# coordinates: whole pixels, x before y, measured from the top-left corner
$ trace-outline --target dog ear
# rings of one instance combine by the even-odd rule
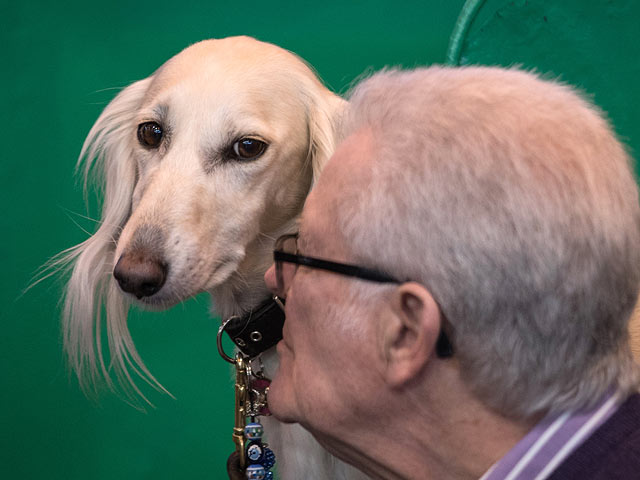
[[[91,129],[81,151],[78,167],[84,165],[85,193],[89,177],[94,173],[103,194],[102,213],[98,229],[89,239],[63,253],[62,261],[74,265],[66,290],[63,323],[64,347],[70,368],[75,371],[81,386],[86,393],[93,393],[101,376],[109,387],[113,387],[101,348],[102,317],[105,312],[109,340],[111,365],[126,392],[133,390],[140,393],[132,381],[127,368],[131,368],[153,384],[157,384],[142,362],[133,345],[126,323],[128,305],[119,293],[112,276],[114,249],[119,234],[130,215],[132,198],[136,182],[136,166],[133,151],[135,139],[135,116],[151,81],[150,77],[137,82],[124,89],[108,104]]]
[[[86,197],[87,185],[94,172],[96,181],[100,186],[104,196],[102,209],[101,228],[109,228],[123,225],[130,213],[131,201],[136,180],[136,169],[132,143],[135,139],[134,118],[152,78],[147,78],[125,88],[107,105],[91,129],[83,145],[77,165],[78,170],[84,163],[84,188]]]
[[[310,140],[309,151],[312,169],[312,184],[315,184],[324,166],[332,155],[339,141],[339,127],[344,110],[347,104],[345,100],[326,89],[323,89],[322,93],[316,96],[313,107],[310,112],[309,125],[309,138]]]

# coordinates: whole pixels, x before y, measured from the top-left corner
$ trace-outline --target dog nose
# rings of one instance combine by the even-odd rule
[[[119,259],[114,269],[113,274],[121,289],[126,292],[135,295],[138,299],[151,296],[158,292],[164,284],[167,276],[167,268],[165,264],[144,254],[131,254],[125,253]]]

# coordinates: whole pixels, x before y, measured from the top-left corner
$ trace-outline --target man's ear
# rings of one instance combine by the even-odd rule
[[[398,286],[390,298],[391,315],[386,318],[381,328],[383,355],[385,362],[384,376],[390,386],[399,387],[409,382],[421,372],[431,357],[435,357],[436,344],[440,329],[440,315],[438,306],[428,290],[420,284],[410,282]]]

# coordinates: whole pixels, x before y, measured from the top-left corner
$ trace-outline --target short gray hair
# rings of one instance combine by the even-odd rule
[[[588,407],[612,387],[626,393],[638,387],[638,373],[628,346],[627,325],[640,288],[640,207],[630,159],[600,111],[567,86],[519,70],[484,67],[449,68],[433,67],[408,71],[383,71],[362,82],[352,93],[344,127],[344,135],[366,128],[372,133],[374,141],[370,184],[336,204],[337,222],[354,260],[424,284],[432,293],[447,318],[455,349],[466,383],[485,404],[509,416],[528,417],[538,413]]]

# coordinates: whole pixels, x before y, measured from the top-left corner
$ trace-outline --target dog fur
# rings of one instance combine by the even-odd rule
[[[62,261],[73,265],[64,305],[64,347],[70,364],[84,388],[90,391],[102,379],[114,388],[118,383],[129,387],[131,395],[143,395],[134,382],[136,375],[162,389],[143,363],[134,346],[125,321],[130,303],[161,310],[202,292],[210,293],[214,312],[224,318],[250,310],[269,296],[262,277],[272,260],[273,241],[280,235],[295,230],[295,221],[316,175],[335,149],[336,127],[346,102],[325,88],[305,62],[284,49],[243,36],[199,42],[169,60],[150,76],[125,88],[104,110],[89,133],[80,156],[86,178],[95,169],[103,182],[103,209],[99,228],[89,239],[64,253]],[[329,455],[303,428],[266,419],[265,425],[271,445],[278,457],[278,469],[282,479],[367,478]],[[167,275],[160,289],[147,297],[123,292],[114,278],[114,265],[123,259],[128,260],[128,273],[161,265]],[[149,148],[138,139],[138,125],[155,121],[164,130],[158,147]],[[266,151],[252,160],[237,157],[237,142],[245,137],[266,143]],[[106,321],[112,367],[118,382],[112,382],[101,348],[101,322]],[[267,373],[272,375],[277,361],[272,351],[266,357]]]

